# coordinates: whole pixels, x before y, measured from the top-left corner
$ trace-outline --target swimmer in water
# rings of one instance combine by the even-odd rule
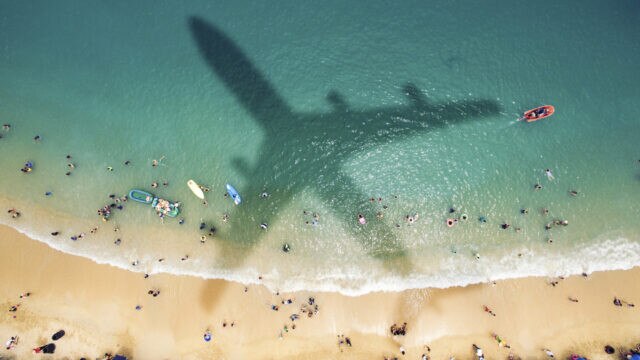
[[[545,174],[549,180],[553,180],[554,178],[554,177],[550,169],[546,169],[545,172]]]
[[[534,186],[534,190],[541,190],[542,188],[543,187],[539,184],[535,184]]]
[[[268,192],[264,191],[260,194],[261,199],[262,198],[267,198],[271,195]]]
[[[152,188],[156,188],[158,187],[158,183],[154,181],[151,185]]]
[[[229,215],[225,213],[224,215],[223,213],[222,220],[222,221],[226,223],[226,221],[227,223],[229,219]]]
[[[164,156],[162,156],[159,160],[153,159],[152,162],[152,167],[154,167],[154,168],[161,164],[162,160],[166,157]]]
[[[113,167],[111,166],[107,166],[107,170],[109,171],[113,171]]]
[[[11,129],[11,125],[9,124],[4,124],[3,126],[3,130],[5,131],[9,131]]]
[[[366,220],[364,216],[365,215],[359,214],[358,213],[357,219],[358,217],[358,221],[361,225],[365,225],[366,224]]]
[[[574,190],[570,190],[569,193],[570,195],[575,197],[576,196],[578,195],[578,192]]]

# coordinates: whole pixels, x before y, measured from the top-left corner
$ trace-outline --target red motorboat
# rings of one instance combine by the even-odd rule
[[[550,105],[545,105],[526,111],[523,115],[519,120],[524,120],[527,122],[532,122],[551,116],[555,111],[554,106]]]

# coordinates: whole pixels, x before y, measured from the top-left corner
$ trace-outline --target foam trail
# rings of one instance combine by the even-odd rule
[[[499,258],[483,257],[481,266],[471,271],[466,267],[467,260],[445,262],[437,275],[429,276],[419,275],[397,276],[381,273],[363,273],[358,269],[329,271],[312,277],[302,275],[298,277],[290,276],[283,277],[275,270],[268,273],[262,273],[252,268],[237,270],[194,271],[176,267],[152,267],[151,274],[164,273],[198,277],[204,279],[218,279],[248,284],[263,284],[271,291],[290,292],[335,292],[349,296],[358,296],[374,292],[398,292],[411,289],[460,287],[493,281],[534,276],[551,277],[574,275],[599,271],[626,270],[640,265],[640,243],[624,238],[614,238],[605,240],[577,250],[572,257],[557,255],[546,256],[522,249],[517,250],[525,255],[525,263],[513,253]],[[11,227],[30,238],[44,243],[58,251],[87,258],[98,264],[104,264],[130,271],[145,273],[143,268],[133,268],[126,261],[115,261],[83,253],[67,246],[61,246],[43,236],[24,228]],[[263,281],[257,281],[259,275],[263,276]]]

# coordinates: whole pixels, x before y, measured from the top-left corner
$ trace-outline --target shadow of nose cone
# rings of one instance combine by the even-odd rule
[[[233,61],[241,60],[243,56],[234,44],[232,40],[227,37],[221,30],[198,17],[193,16],[188,19],[192,36],[197,44],[202,56],[205,60],[219,76],[226,75],[225,71],[230,70],[225,67]],[[223,76],[222,80],[226,80]]]
[[[267,124],[273,119],[287,115],[290,111],[288,106],[272,87],[269,82],[231,38],[226,35],[222,30],[201,18],[196,16],[192,16],[188,18],[189,27],[203,59],[213,72],[236,97],[244,108],[248,110],[255,118]]]

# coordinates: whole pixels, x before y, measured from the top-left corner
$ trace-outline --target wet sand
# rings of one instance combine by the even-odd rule
[[[603,345],[610,344],[617,349],[629,347],[640,341],[637,329],[640,324],[640,269],[594,273],[587,277],[575,276],[564,279],[527,278],[445,289],[417,289],[394,293],[374,293],[354,298],[333,293],[302,292],[276,295],[259,285],[246,286],[232,282],[159,274],[145,279],[142,275],[56,251],[7,227],[0,227],[0,299],[3,311],[0,320],[0,340],[5,341],[14,334],[20,337],[20,343],[12,350],[0,349],[0,357],[31,358],[96,358],[107,352],[124,354],[136,359],[322,359],[330,358],[377,359],[394,356],[418,360],[428,345],[432,359],[473,358],[472,343],[480,345],[488,358],[507,358],[510,352],[522,358],[540,359],[545,357],[542,347],[551,348],[559,359],[573,352],[585,354],[592,359],[612,359],[617,357],[604,354]],[[54,356],[32,355],[32,348],[51,342],[50,335],[63,328],[67,334],[56,342],[57,348]],[[406,336],[391,336],[389,329],[392,324],[408,322]],[[319,309],[311,318],[301,310],[309,299],[313,297]],[[354,347],[338,346],[338,334],[348,335]],[[615,296],[639,305],[634,307],[612,305]],[[512,348],[500,347],[490,334],[497,332]],[[203,340],[203,333],[208,326],[214,338],[210,343]],[[161,290],[157,298],[147,294],[150,289]],[[489,306],[496,316],[492,316],[483,310],[483,305]],[[22,300],[18,296],[28,290],[32,295]],[[292,298],[294,304],[282,305],[281,300]],[[296,313],[301,317],[293,322],[288,317]],[[400,356],[399,346],[406,348],[406,356]],[[20,304],[16,312],[9,312],[9,307]],[[278,311],[271,310],[272,303],[280,306]],[[559,281],[555,287],[548,284],[555,280]]]

